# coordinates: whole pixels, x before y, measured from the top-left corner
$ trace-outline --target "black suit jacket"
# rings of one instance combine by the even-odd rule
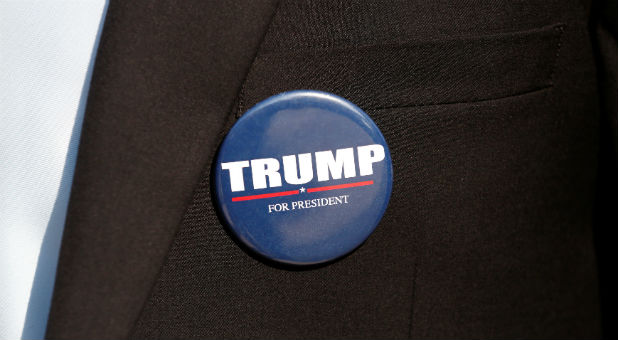
[[[600,335],[599,285],[593,230],[606,231],[615,182],[615,120],[616,78],[615,4],[592,4],[588,1],[323,1],[110,1],[92,79],[48,327],[48,338],[307,337],[362,338],[527,337],[596,337]],[[213,208],[209,171],[217,148],[229,127],[247,108],[271,95],[294,89],[313,89],[331,92],[351,100],[367,112],[382,130],[392,154],[394,173],[392,200],[377,230],[358,250],[332,264],[304,269],[284,267],[263,260],[243,250],[229,235]],[[601,246],[601,259],[610,252]]]

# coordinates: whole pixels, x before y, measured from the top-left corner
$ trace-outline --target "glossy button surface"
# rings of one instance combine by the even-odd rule
[[[272,260],[295,265],[317,264],[335,259],[348,253],[363,243],[376,228],[388,204],[392,186],[392,168],[390,154],[384,138],[375,123],[359,108],[345,99],[328,93],[302,90],[287,92],[266,99],[247,111],[229,131],[218,151],[214,174],[216,203],[221,215],[237,238],[254,251]]]

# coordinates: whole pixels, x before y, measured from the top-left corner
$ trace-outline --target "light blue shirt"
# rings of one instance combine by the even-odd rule
[[[94,58],[107,6],[107,0],[55,1],[12,1],[0,0],[0,339],[38,339],[43,338],[48,317],[61,239],[69,197],[83,117]]]

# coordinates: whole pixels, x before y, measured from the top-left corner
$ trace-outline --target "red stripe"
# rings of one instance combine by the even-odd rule
[[[233,202],[242,201],[252,200],[259,199],[275,197],[293,195],[299,194],[299,190],[294,190],[292,191],[288,191],[272,193],[263,194],[246,196],[237,197],[233,197],[232,200]]]
[[[308,188],[307,191],[308,193],[324,191],[331,190],[341,189],[353,187],[365,186],[374,184],[373,180],[369,180],[371,181],[366,181],[353,183],[343,184],[338,185],[328,186],[313,188]]]

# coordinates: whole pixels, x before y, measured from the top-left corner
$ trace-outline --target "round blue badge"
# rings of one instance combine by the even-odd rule
[[[295,265],[315,264],[330,261],[348,253],[364,242],[377,226],[387,207],[392,187],[392,167],[390,154],[384,138],[378,128],[365,112],[350,102],[333,94],[315,91],[300,90],[283,93],[264,100],[246,112],[233,126],[220,146],[214,170],[215,193],[219,210],[231,229],[240,240],[256,252],[272,260]]]

